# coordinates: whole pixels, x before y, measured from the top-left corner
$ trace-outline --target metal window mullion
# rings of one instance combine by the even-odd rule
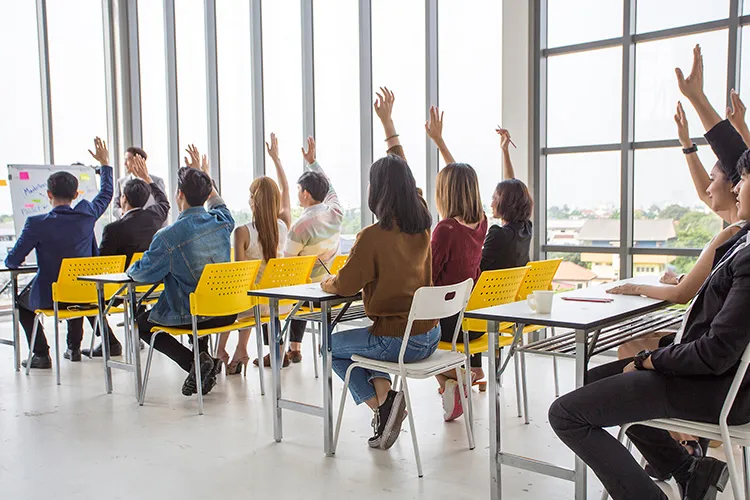
[[[170,187],[175,190],[178,185],[177,168],[180,164],[178,106],[177,72],[176,51],[175,12],[175,0],[164,0],[164,6],[165,66],[167,98],[168,135],[167,140],[168,147],[169,177]],[[177,210],[171,210],[170,215],[173,221],[177,214]]]
[[[120,128],[118,106],[118,81],[116,38],[117,14],[114,4],[108,0],[102,0],[102,9],[104,56],[105,90],[108,146],[111,164],[117,168],[121,163],[119,160],[121,155],[120,138]]]
[[[730,11],[728,33],[728,52],[727,75],[727,86],[726,105],[731,107],[731,99],[730,95],[731,89],[740,89],[740,74],[741,32],[741,28],[739,24],[739,20],[742,13],[743,4],[742,0],[729,0],[730,6]]]
[[[360,123],[360,169],[361,223],[363,228],[373,223],[373,215],[369,209],[368,203],[369,181],[369,172],[373,159],[373,113],[371,102],[373,85],[372,80],[372,23],[371,0],[359,0],[358,4],[359,38],[359,85]]]
[[[307,137],[315,137],[315,93],[314,70],[314,36],[313,13],[313,0],[300,0],[301,8],[301,34],[302,93],[303,115],[302,144],[306,144]],[[304,171],[304,160],[302,158]]]
[[[262,29],[262,0],[251,0],[250,7],[251,69],[252,137],[253,176],[256,178],[265,175],[264,115],[263,74]]]
[[[622,52],[622,83],[621,182],[620,227],[620,278],[627,278],[632,276],[633,267],[629,252],[633,245],[633,230],[634,180],[634,151],[631,146],[634,139],[635,91],[635,43],[632,36],[635,32],[636,8],[636,0],[625,0],[623,6],[624,10],[623,23]]]
[[[207,150],[211,174],[217,185],[221,187],[220,149],[219,110],[218,73],[217,40],[216,7],[216,0],[204,0],[205,43],[206,61],[207,119],[207,135],[208,139]]]
[[[439,72],[438,17],[438,0],[425,0],[425,66],[426,70],[425,77],[426,114],[425,119],[429,121],[429,109],[431,105],[439,105]],[[439,157],[437,147],[430,138],[426,136],[426,178],[425,195],[433,220],[433,225],[438,223],[439,217],[437,211],[435,197],[431,195],[436,191],[436,177],[439,170]]]
[[[530,181],[533,189],[534,202],[534,217],[535,221],[533,237],[534,242],[533,251],[534,259],[544,258],[546,254],[543,247],[547,239],[547,217],[546,213],[547,195],[547,158],[544,152],[547,140],[547,57],[543,54],[547,44],[547,0],[534,0],[532,7],[534,11],[531,16],[533,25],[531,32],[533,52],[529,55],[533,58],[531,66],[532,70],[532,83],[534,87],[533,102],[533,116],[534,124],[532,133],[533,155],[532,161],[533,165]]]
[[[125,7],[124,13],[121,9],[121,19],[127,19],[127,29],[122,32],[121,37],[123,50],[126,52],[122,58],[123,63],[127,67],[122,79],[123,91],[123,121],[124,125],[123,136],[125,144],[142,146],[143,139],[142,126],[140,63],[140,48],[138,26],[138,0],[128,0],[120,5]]]
[[[44,160],[46,164],[54,164],[54,149],[53,126],[51,99],[51,86],[49,56],[49,45],[47,23],[47,17],[46,0],[36,0],[36,6],[39,61],[40,81],[42,118],[44,153]]]

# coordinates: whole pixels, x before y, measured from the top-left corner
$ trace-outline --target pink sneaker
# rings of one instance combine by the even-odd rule
[[[445,389],[442,394],[442,398],[444,413],[444,419],[446,422],[454,420],[463,414],[463,409],[457,381],[449,379],[445,384]]]

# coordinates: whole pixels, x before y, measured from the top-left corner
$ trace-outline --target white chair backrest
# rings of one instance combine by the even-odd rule
[[[726,426],[729,414],[731,410],[744,379],[750,364],[750,342],[743,353],[737,372],[736,372],[720,413],[720,417],[719,421],[720,425]]]
[[[431,287],[422,287],[415,292],[412,303],[399,357],[399,363],[403,365],[403,359],[414,321],[421,320],[438,320],[459,314],[453,341],[454,345],[463,319],[463,314],[469,300],[473,286],[473,280],[469,278],[463,282],[455,285]]]

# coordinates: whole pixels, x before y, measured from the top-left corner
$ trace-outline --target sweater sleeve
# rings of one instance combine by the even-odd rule
[[[344,296],[349,296],[354,295],[360,291],[366,285],[375,279],[375,270],[376,266],[372,244],[368,242],[362,232],[360,232],[350,252],[349,258],[339,272],[333,279],[331,283],[335,288],[337,294]]]
[[[723,172],[728,176],[734,185],[738,182],[740,176],[736,169],[737,162],[744,151],[748,149],[739,133],[733,127],[728,120],[724,119],[713,127],[713,128],[706,132],[705,137],[718,159],[722,167]]]

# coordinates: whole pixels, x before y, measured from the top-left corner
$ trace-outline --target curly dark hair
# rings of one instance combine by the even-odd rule
[[[501,182],[496,186],[495,195],[493,199],[492,207],[496,216],[498,216],[507,223],[514,222],[524,222],[531,219],[533,208],[533,200],[527,187],[523,182],[517,179],[509,179]]]

